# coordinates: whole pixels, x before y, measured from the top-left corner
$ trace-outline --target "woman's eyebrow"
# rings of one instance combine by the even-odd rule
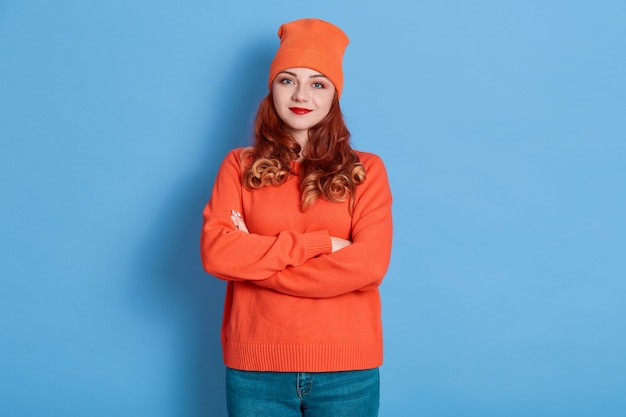
[[[284,73],[292,76],[296,78],[297,78],[297,74],[289,71],[280,71],[279,74],[282,73]],[[327,78],[325,75],[321,74],[315,74],[313,75],[312,75],[308,78]]]

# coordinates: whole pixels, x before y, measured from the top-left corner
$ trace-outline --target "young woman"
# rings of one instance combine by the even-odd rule
[[[392,240],[391,195],[383,162],[376,155],[352,150],[339,105],[343,83],[342,60],[349,39],[338,27],[318,19],[304,19],[282,25],[278,32],[281,43],[270,69],[268,96],[260,104],[255,125],[255,143],[253,147],[233,150],[225,158],[218,173],[211,198],[205,209],[201,243],[202,261],[207,272],[228,282],[221,335],[226,374],[228,412],[230,417],[253,416],[353,416],[377,416],[379,403],[379,367],[382,362],[381,308],[378,288],[388,268]]]

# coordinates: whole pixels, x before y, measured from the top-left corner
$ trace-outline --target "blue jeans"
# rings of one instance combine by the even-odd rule
[[[378,368],[357,371],[310,373],[300,372],[260,372],[242,371],[226,368],[226,389],[228,413],[230,417],[377,417],[379,407],[379,373]]]

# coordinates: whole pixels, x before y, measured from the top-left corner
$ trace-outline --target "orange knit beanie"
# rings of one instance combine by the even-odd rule
[[[341,94],[343,83],[342,58],[349,41],[345,33],[338,27],[319,19],[301,19],[281,25],[278,31],[278,35],[280,39],[280,46],[270,67],[269,82],[270,89],[275,76],[281,71],[290,68],[304,67],[318,71],[332,81],[337,91],[338,98]]]

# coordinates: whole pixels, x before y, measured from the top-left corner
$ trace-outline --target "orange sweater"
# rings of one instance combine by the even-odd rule
[[[228,282],[221,335],[225,365],[231,368],[254,371],[315,372],[369,369],[382,364],[382,336],[379,286],[388,268],[392,239],[391,196],[385,168],[381,159],[372,153],[357,153],[367,172],[366,181],[356,188],[353,216],[349,212],[349,203],[333,203],[319,199],[305,213],[300,210],[300,178],[294,175],[279,187],[268,186],[256,191],[246,190],[241,183],[240,148],[229,153],[220,167],[211,198],[204,210],[204,222],[201,239],[201,257],[207,272]],[[230,218],[231,209],[240,212],[251,234],[235,230]],[[352,244],[332,254],[330,236],[352,240]]]

